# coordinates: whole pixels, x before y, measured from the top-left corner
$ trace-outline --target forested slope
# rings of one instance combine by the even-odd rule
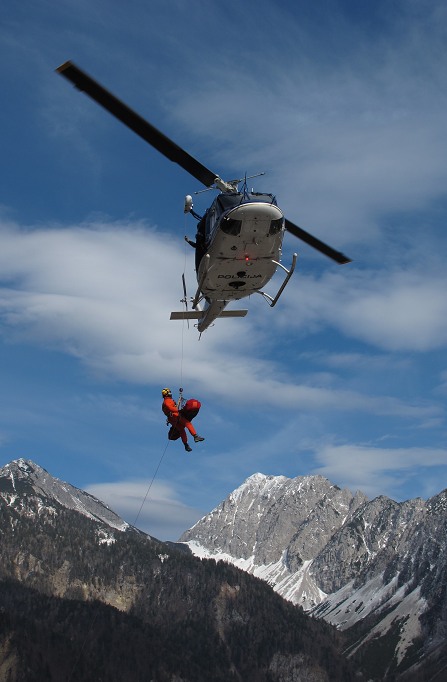
[[[0,501],[1,564],[0,571],[1,629],[0,680],[36,682],[50,680],[167,681],[208,682],[230,680],[249,682],[283,682],[294,679],[316,682],[354,680],[350,666],[339,654],[344,642],[329,625],[309,619],[299,608],[284,601],[268,585],[232,566],[210,560],[202,561],[146,536],[120,532],[24,489],[19,493],[3,492]]]

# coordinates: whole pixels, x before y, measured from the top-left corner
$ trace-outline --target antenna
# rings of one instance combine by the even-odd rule
[[[206,192],[211,190],[218,189],[215,187],[208,187],[210,188],[206,188],[206,189],[194,192],[195,195]]]
[[[238,185],[239,183],[247,180],[265,175],[265,172],[261,172],[261,173],[250,176],[246,176],[245,178],[229,181],[224,184],[228,187],[232,187],[234,191],[238,191]],[[222,192],[228,192],[228,189],[223,189],[219,186],[213,186],[193,193],[196,195],[215,189],[221,189]]]

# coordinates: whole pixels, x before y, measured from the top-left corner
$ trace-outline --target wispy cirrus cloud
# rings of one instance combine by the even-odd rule
[[[365,30],[336,11],[331,16],[331,22],[309,32],[308,17],[300,17],[286,10],[275,11],[275,24],[269,27],[270,49],[253,61],[249,52],[246,62],[238,55],[200,65],[201,76],[194,89],[179,83],[165,101],[170,115],[191,130],[197,129],[213,143],[216,161],[237,172],[267,170],[263,186],[273,189],[290,219],[327,240],[334,240],[342,246],[350,241],[368,245],[382,237],[390,215],[426,208],[445,194],[446,180],[447,123],[445,119],[447,59],[445,55],[445,9],[425,7],[415,23],[413,11],[401,2],[395,9],[400,21],[387,17],[388,40],[384,40],[383,31]],[[266,1],[264,19],[271,14],[272,4]]]
[[[85,487],[86,491],[106,503],[126,521],[132,525],[136,523],[137,527],[158,539],[176,541],[184,531],[192,526],[203,516],[204,512],[181,502],[172,484],[161,481],[155,481],[151,486],[151,480],[140,479],[136,481],[116,481],[112,483],[99,483]],[[145,501],[149,485],[151,490]]]
[[[438,385],[434,390],[435,393],[440,394],[446,394],[447,392],[447,371],[444,371],[440,373],[441,384]]]
[[[165,271],[166,254],[173,269],[182,270],[184,257],[179,248],[160,232],[143,230],[141,226],[101,224],[60,229],[40,229],[29,232],[8,226],[3,232],[0,265],[4,284],[0,292],[3,336],[14,342],[30,342],[61,350],[76,357],[94,373],[139,384],[158,384],[177,379],[181,359],[180,326],[169,320],[169,313],[178,299],[178,288]],[[368,395],[344,388],[339,380],[328,386],[321,376],[308,377],[305,381],[291,380],[285,367],[259,353],[259,342],[268,332],[261,331],[251,334],[257,319],[254,309],[252,321],[218,321],[218,329],[211,329],[199,345],[195,329],[185,335],[185,353],[189,354],[184,376],[203,391],[218,398],[245,399],[234,394],[234,386],[242,382],[245,392],[258,396],[258,404],[282,406],[289,404],[305,410],[338,410],[396,415],[413,418],[426,418],[439,415],[441,409],[434,404],[409,404],[395,397]],[[329,324],[338,316],[326,301],[326,309],[318,298],[318,282],[312,300],[306,303],[311,315],[320,318],[319,324]],[[331,293],[332,301],[344,305],[340,291]],[[244,344],[234,332],[236,325],[239,333],[244,333]],[[294,327],[289,318],[288,332]],[[332,317],[324,319],[328,309]]]
[[[423,447],[395,448],[384,448],[367,445],[348,444],[342,445],[324,444],[315,448],[315,458],[319,465],[313,471],[326,477],[332,482],[352,490],[360,489],[371,498],[381,494],[387,494],[392,497],[400,496],[400,492],[409,478],[416,475],[421,471],[436,467],[447,467],[447,450],[443,448]],[[439,492],[440,480],[431,493]],[[447,476],[443,479],[447,484]]]
[[[348,337],[360,340],[387,351],[411,351],[424,352],[443,347],[447,345],[447,277],[442,272],[420,273],[420,266],[416,263],[413,267],[397,268],[391,273],[386,270],[352,269],[342,274],[327,272],[320,276],[306,275],[296,275],[295,290],[286,292],[283,296],[288,305],[279,313],[277,321],[284,327],[293,327],[305,333],[318,331],[327,325],[336,328]]]

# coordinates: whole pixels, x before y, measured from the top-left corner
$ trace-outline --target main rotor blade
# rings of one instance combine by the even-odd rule
[[[188,303],[186,286],[185,277],[184,273],[182,273],[182,278],[184,294],[186,309],[187,312],[188,310]]]
[[[188,303],[186,286],[185,277],[184,273],[182,273],[182,280],[183,284],[184,296],[186,312],[188,313]],[[189,319],[187,319],[187,324],[189,330]]]
[[[290,233],[340,264],[345,264],[353,261],[343,254],[333,249],[329,246],[322,242],[288,220],[285,218],[285,227]]]
[[[170,160],[176,163],[207,187],[213,185],[217,175],[204,166],[161,132],[140,116],[71,62],[67,61],[55,70],[72,82],[78,90],[83,91],[138,135]]]

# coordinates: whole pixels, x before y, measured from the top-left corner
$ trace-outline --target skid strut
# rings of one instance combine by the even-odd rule
[[[265,298],[271,307],[274,307],[283,291],[290,279],[294,271],[296,263],[297,258],[297,254],[294,252],[292,264],[289,271],[282,265],[278,262],[273,260],[271,261],[283,269],[287,274],[286,278],[275,297],[274,299],[269,295],[264,292],[257,292]]]
[[[203,270],[195,297],[192,303],[192,308],[195,309],[199,301],[203,284],[205,280],[206,276],[208,272],[210,262],[210,258],[209,254],[204,255],[205,262]]]

